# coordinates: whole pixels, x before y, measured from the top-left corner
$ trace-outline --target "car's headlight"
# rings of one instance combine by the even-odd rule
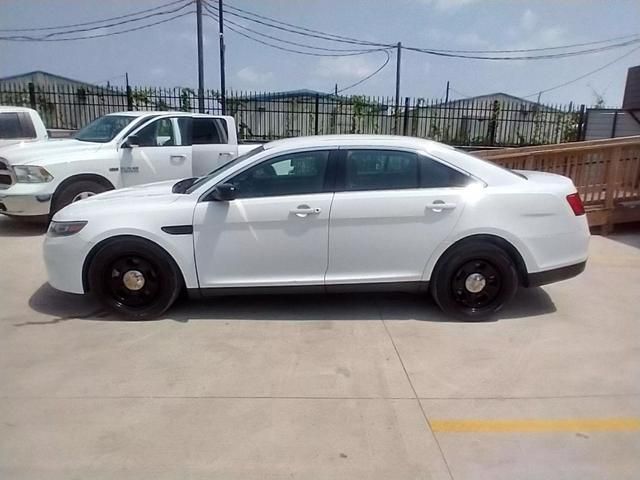
[[[53,176],[45,169],[39,166],[12,166],[13,170],[15,174],[17,182],[22,183],[44,183],[49,182],[53,180]]]
[[[52,221],[49,226],[47,234],[52,237],[70,236],[75,234],[82,230],[87,223],[87,221],[74,221],[60,222]]]

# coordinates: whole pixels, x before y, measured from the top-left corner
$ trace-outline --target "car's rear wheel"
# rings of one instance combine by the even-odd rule
[[[488,242],[471,242],[461,244],[445,254],[436,267],[431,285],[431,292],[436,302],[446,314],[450,314],[467,321],[480,321],[488,318],[497,312],[512,299],[518,288],[518,276],[514,263],[504,250]]]
[[[111,241],[101,248],[92,259],[88,272],[89,286],[91,293],[106,307],[117,314],[133,320],[143,320],[155,318],[163,314],[174,302],[181,291],[182,279],[179,270],[171,258],[158,246],[145,240],[132,238],[124,238]]]

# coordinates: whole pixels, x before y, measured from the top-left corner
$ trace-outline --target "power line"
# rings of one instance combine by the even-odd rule
[[[325,37],[332,37],[338,40],[343,40],[365,45],[365,44],[373,46],[393,46],[390,44],[381,44],[335,34],[328,33],[304,27],[299,26],[266,16],[257,14],[253,12],[229,5],[226,5],[227,8],[253,16],[257,18],[270,21],[282,25],[294,28],[303,31],[311,33],[319,34]],[[232,14],[232,12],[226,12]]]
[[[632,39],[626,41],[595,48],[557,53],[548,53],[540,55],[495,56],[479,55],[468,55],[461,51],[405,46],[403,48],[421,53],[445,57],[484,60],[504,61],[527,60],[537,60],[563,58],[600,52],[630,45],[640,42],[640,34],[631,35],[580,44],[573,44],[536,49],[495,50],[477,51],[470,51],[466,53],[483,53],[487,54],[498,53],[521,53],[573,48],[580,46],[598,45],[604,43],[608,43],[620,39]],[[319,31],[284,22],[235,7],[228,6],[223,10],[229,14],[264,26],[299,35],[303,35],[328,41],[370,46],[389,47],[394,45],[366,41]]]
[[[174,16],[151,23],[119,31],[101,34],[91,35],[79,37],[63,38],[52,38],[28,40],[16,40],[9,37],[0,37],[0,40],[15,41],[31,41],[54,42],[71,41],[107,37],[144,29],[169,22],[188,15],[194,14],[194,11],[189,11]]]
[[[640,33],[632,34],[595,41],[581,43],[577,43],[558,46],[523,49],[493,50],[461,50],[439,49],[430,49],[428,50],[436,52],[453,53],[519,53],[532,52],[567,49],[571,48],[609,43],[614,41],[640,37]]]
[[[526,96],[521,97],[523,98],[527,98],[542,94],[554,90],[558,89],[576,82],[601,71],[605,69],[615,63],[627,57],[636,51],[640,50],[640,47],[636,47],[623,55],[615,59],[596,69],[586,73],[578,77],[555,86],[545,89],[536,92]]]
[[[78,29],[56,32],[50,33],[42,37],[20,36],[4,37],[5,40],[24,41],[48,41],[52,36],[67,35],[76,33],[92,31],[124,25],[129,23],[143,21],[158,16],[166,15],[177,12],[192,4],[194,2],[190,1],[174,9],[162,11],[149,14],[142,17],[128,19],[113,23]]]
[[[171,2],[147,9],[129,13],[124,15],[98,20],[74,24],[44,27],[24,28],[0,29],[0,32],[18,32],[41,31],[55,30],[63,28],[70,28],[97,24],[138,15],[156,10],[183,2],[185,0],[175,0]]]
[[[284,39],[263,33],[240,24],[225,18],[224,23],[229,25],[233,25],[245,31],[247,31],[262,37],[271,39],[280,42],[300,47],[318,50],[334,52],[352,52],[365,53],[371,51],[381,51],[381,49],[361,49],[357,50],[353,49],[339,49],[316,46],[305,44]],[[205,3],[205,8],[217,21],[218,17],[217,14],[208,3]]]
[[[334,93],[340,93],[350,89],[359,85],[365,82],[375,76],[385,68],[389,62],[391,57],[387,50],[382,50],[386,55],[386,59],[382,65],[377,69],[373,72],[360,80],[348,86],[338,90]]]
[[[388,44],[363,41],[362,40],[350,39],[347,37],[341,37],[341,39],[333,38],[335,35],[323,33],[319,34],[306,32],[311,29],[295,26],[292,28],[285,27],[266,21],[254,18],[241,14],[236,13],[225,8],[224,13],[248,20],[268,27],[295,34],[329,41],[367,46],[388,47],[393,46]]]
[[[311,56],[330,57],[341,57],[362,55],[379,51],[383,51],[386,49],[373,49],[361,51],[356,51],[341,53],[326,53],[308,52],[281,46],[270,42],[259,39],[230,26],[226,27],[233,32],[246,38],[261,44],[267,46],[287,52]],[[217,17],[210,14],[205,14],[205,16],[217,21]],[[312,46],[307,46],[304,48],[315,48]]]
[[[450,87],[450,90],[456,93],[462,97],[462,99],[469,98],[472,96],[470,95],[468,95],[458,90],[453,88],[454,87]]]
[[[360,49],[361,50],[338,48],[333,48],[321,47],[292,41],[266,34],[237,23],[232,20],[224,20],[225,25],[234,25],[239,28],[248,32],[250,32],[261,37],[267,38],[291,45],[317,50],[322,50],[328,52],[367,52],[371,50],[378,52],[380,48],[366,50]],[[217,21],[218,17],[216,12],[210,8],[209,4],[205,3],[205,8]]]
[[[511,56],[484,56],[457,54],[439,52],[434,50],[411,47],[403,47],[405,49],[421,53],[445,57],[484,60],[503,61],[526,60],[537,60],[550,59],[565,58],[606,51],[640,43],[640,38],[602,47],[588,49],[577,51],[554,54],[533,55]]]

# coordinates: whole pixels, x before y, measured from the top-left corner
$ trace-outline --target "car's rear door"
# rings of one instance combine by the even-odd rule
[[[230,135],[229,128],[226,120],[221,117],[216,117],[194,116],[192,124],[192,134],[193,176],[202,176],[224,165],[236,157],[238,152],[236,144],[229,144]]]
[[[331,214],[329,234],[329,262],[325,281],[327,285],[342,284],[413,282],[421,280],[425,265],[432,251],[451,233],[463,210],[465,185],[472,181],[468,176],[446,165],[412,151],[393,149],[350,148],[341,150],[336,188]]]
[[[329,217],[333,194],[330,162],[331,150],[309,150],[275,155],[223,181],[236,186],[237,198],[230,201],[201,201],[196,207],[194,218],[194,239],[196,263],[201,288],[295,286],[322,286],[327,266],[327,252]]]

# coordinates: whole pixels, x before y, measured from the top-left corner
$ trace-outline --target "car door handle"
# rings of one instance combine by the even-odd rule
[[[185,155],[170,155],[170,161],[176,163],[180,163],[186,160],[187,156]]]
[[[458,204],[452,203],[446,203],[442,201],[435,201],[431,204],[427,205],[427,208],[430,209],[435,212],[440,212],[444,210],[452,210],[456,208]]]
[[[320,208],[312,208],[308,206],[304,205],[302,205],[290,210],[290,214],[291,213],[301,218],[303,218],[311,214],[316,215],[321,213],[322,209]]]
[[[219,155],[221,157],[229,157],[233,156],[235,152],[220,152]]]

